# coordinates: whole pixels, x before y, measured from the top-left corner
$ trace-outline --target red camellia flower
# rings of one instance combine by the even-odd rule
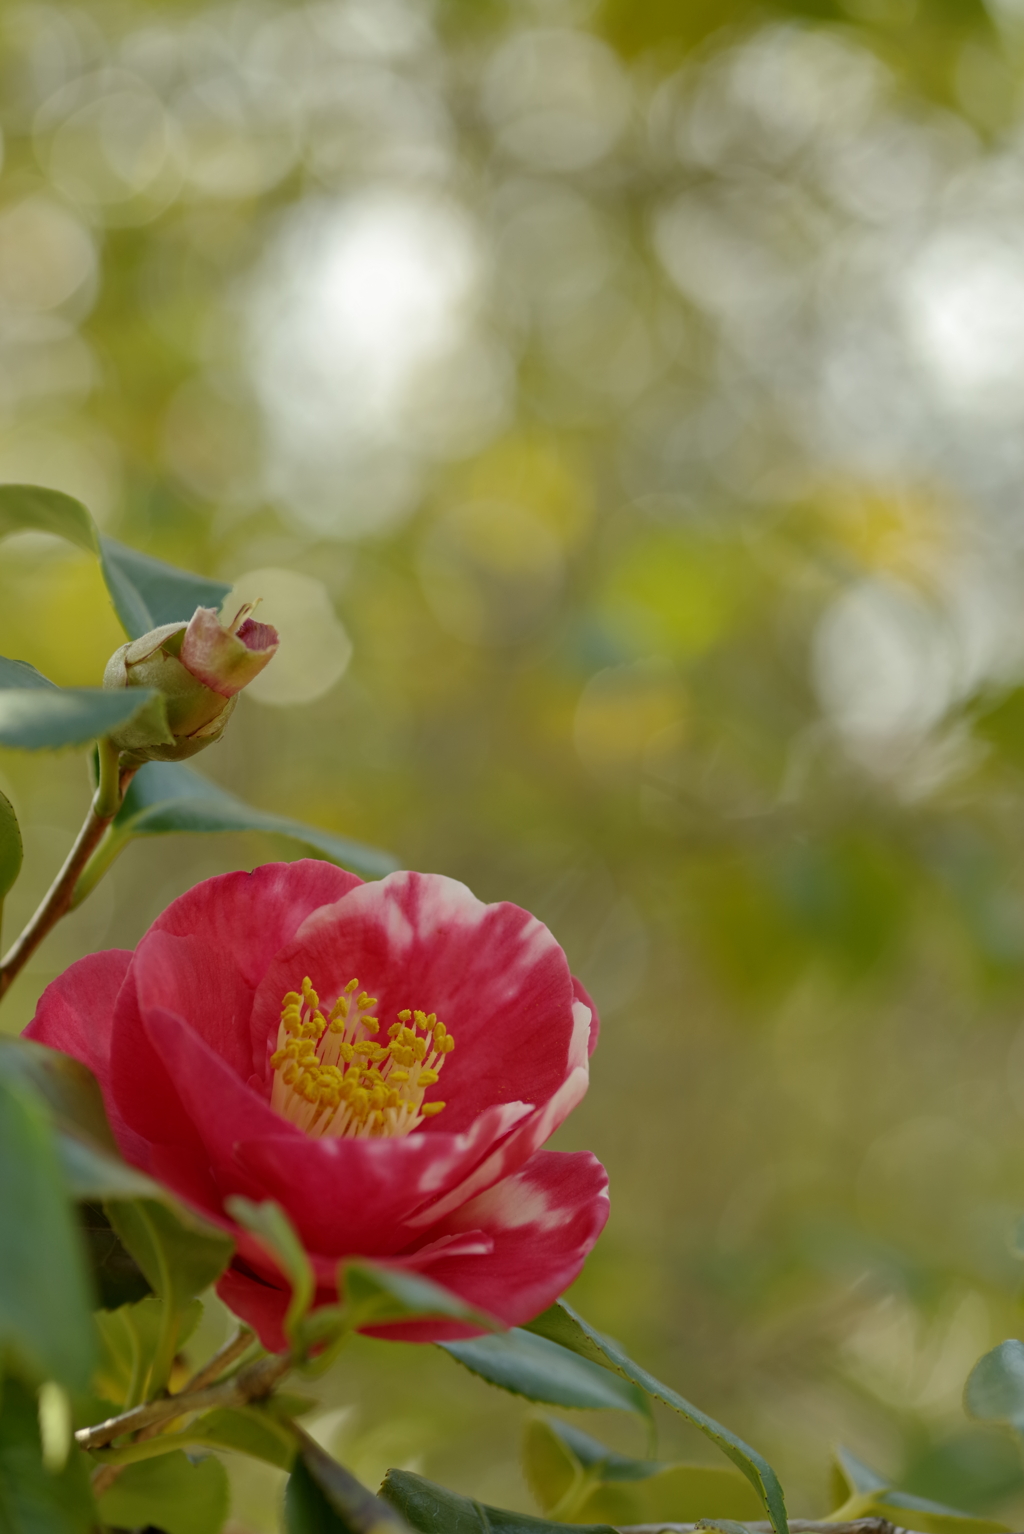
[[[321,861],[299,861],[208,879],[171,904],[132,952],[109,951],[82,958],[46,989],[25,1035],[75,1056],[97,1076],[114,1133],[126,1158],[233,1233],[238,1249],[218,1291],[274,1351],[284,1347],[281,1324],[289,1297],[284,1281],[259,1245],[224,1214],[227,1196],[275,1200],[287,1211],[315,1266],[319,1303],[335,1300],[338,1259],[355,1255],[416,1270],[514,1326],[545,1309],[575,1278],[607,1219],[607,1178],[594,1155],[540,1149],[585,1092],[598,1018],[554,937],[535,917],[510,903],[486,905],[451,878],[403,872],[371,884]],[[387,1334],[436,1341],[473,1331],[460,1323],[417,1322],[389,1329]]]

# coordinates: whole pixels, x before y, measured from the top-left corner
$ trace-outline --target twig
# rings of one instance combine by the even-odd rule
[[[179,1395],[197,1391],[213,1383],[238,1359],[243,1356],[255,1339],[255,1334],[251,1328],[241,1324],[231,1338],[187,1381]]]
[[[165,1423],[176,1418],[217,1407],[241,1406],[265,1397],[292,1366],[291,1354],[268,1355],[258,1360],[227,1380],[195,1390],[188,1390],[141,1405],[94,1426],[77,1431],[74,1438],[81,1449],[90,1450],[104,1447],[119,1437]]]
[[[119,809],[126,789],[136,769],[119,770],[117,750],[104,740],[99,742],[100,780],[83,825],[59,873],[31,919],[0,964],[0,999],[4,995],[21,969],[45,937],[70,908],[79,876]]]

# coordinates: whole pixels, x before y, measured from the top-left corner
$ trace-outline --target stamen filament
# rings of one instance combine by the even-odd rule
[[[359,988],[359,980],[351,979],[325,1013],[308,975],[300,992],[290,991],[283,998],[276,1050],[272,1056],[271,1108],[313,1137],[402,1137],[444,1109],[444,1102],[423,1103],[425,1092],[438,1083],[445,1056],[453,1050],[455,1042],[435,1014],[403,1009],[387,1031],[387,1045],[375,1041],[381,1021],[369,1013],[378,1000]]]

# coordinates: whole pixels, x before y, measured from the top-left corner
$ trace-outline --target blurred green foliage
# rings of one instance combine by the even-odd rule
[[[963,1417],[959,1392],[978,1356],[1019,1328],[1020,1270],[1008,1238],[1024,1201],[1024,889],[1020,479],[1024,280],[1019,269],[1021,10],[1010,1],[864,0],[805,6],[556,0],[513,6],[341,0],[304,4],[14,4],[0,18],[5,163],[0,181],[0,479],[46,483],[83,499],[108,535],[259,596],[283,649],[201,770],[272,815],[301,818],[529,907],[554,929],[604,1017],[590,1094],[558,1143],[593,1148],[612,1173],[612,1221],[577,1290],[586,1314],[768,1456],[797,1515],[821,1511],[831,1444],[841,1439],[911,1493],[1020,1521],[1024,1481],[1007,1439]],[[368,1481],[403,1466],[497,1506],[532,1506],[514,1454],[523,1411],[431,1350],[359,1340],[326,1383],[318,1435]],[[122,635],[89,555],[23,534],[0,550],[0,647],[65,686],[94,686]],[[91,947],[132,945],[169,899],[202,876],[293,852],[269,836],[140,840],[40,952],[10,994],[3,1027],[20,1028],[51,975]],[[26,869],[5,902],[5,931],[16,932],[57,868],[89,797],[81,760],[2,753],[0,781],[25,830]],[[275,1527],[280,1472],[230,1460],[241,1530]],[[699,1460],[702,1442],[665,1414],[661,1459]],[[615,1447],[643,1452],[626,1421]]]

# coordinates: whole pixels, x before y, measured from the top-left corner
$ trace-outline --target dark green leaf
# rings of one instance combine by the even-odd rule
[[[19,660],[0,657],[0,689],[52,690],[58,691],[57,685],[52,682],[28,663]]]
[[[0,485],[0,538],[12,533],[29,530],[45,532],[63,537],[89,552],[98,553],[98,533],[91,515],[79,501],[59,491],[35,485],[9,483]]]
[[[39,1379],[53,1379],[73,1390],[86,1390],[96,1356],[84,1250],[61,1176],[53,1134],[43,1109],[23,1087],[0,1077],[0,1343],[10,1348],[26,1368]]]
[[[296,1462],[287,1487],[285,1509],[288,1534],[408,1534],[408,1526],[389,1504],[375,1496],[301,1430],[297,1429],[300,1457]]]
[[[107,1211],[115,1231],[136,1260],[156,1294],[182,1306],[218,1279],[232,1256],[233,1244],[228,1236],[183,1209],[174,1209],[152,1198],[111,1202]]]
[[[289,1427],[261,1407],[248,1406],[234,1409],[220,1409],[204,1414],[191,1430],[195,1441],[211,1447],[236,1451],[286,1470],[291,1469],[295,1456],[295,1438]]]
[[[142,553],[101,534],[99,540],[101,567],[117,613],[130,637],[137,638],[150,630],[169,623],[190,619],[199,606],[218,609],[231,588],[230,584],[189,573]]]
[[[173,740],[167,727],[163,695],[150,689],[106,690],[102,688],[36,688],[21,686],[0,689],[0,745],[23,750],[56,750],[85,744],[111,732],[131,720],[144,718],[157,732],[160,740]]]
[[[787,1534],[788,1526],[782,1489],[776,1474],[760,1454],[719,1423],[629,1359],[617,1343],[598,1332],[562,1300],[529,1324],[528,1331],[571,1350],[588,1359],[601,1358],[605,1366],[636,1385],[649,1396],[672,1408],[706,1435],[742,1472],[757,1490],[777,1534]]]
[[[399,1510],[409,1525],[422,1534],[491,1534],[499,1529],[506,1534],[564,1534],[566,1525],[481,1504],[436,1485],[423,1477],[407,1471],[388,1470],[379,1496]],[[595,1525],[574,1525],[575,1534],[616,1534],[607,1524]]]
[[[1016,1338],[1002,1343],[981,1358],[968,1377],[964,1393],[964,1403],[967,1414],[979,1420],[1004,1422],[1024,1433],[1024,1345]]]
[[[34,1395],[21,1382],[10,1376],[3,1381],[0,1399],[0,1529],[5,1534],[89,1534],[95,1525],[95,1509],[89,1483],[87,1458],[73,1449],[63,1469],[58,1474],[46,1468],[42,1461],[36,1401]]]
[[[607,1370],[545,1338],[519,1328],[505,1334],[439,1344],[463,1365],[489,1382],[533,1401],[579,1409],[619,1409],[649,1416],[650,1411],[644,1392]]]
[[[494,1331],[501,1329],[502,1323],[469,1305],[452,1292],[417,1274],[364,1262],[346,1262],[343,1266],[341,1287],[352,1326],[378,1325],[418,1317],[449,1318],[467,1321]]]
[[[72,1133],[59,1132],[57,1136],[57,1147],[62,1170],[68,1190],[74,1199],[86,1201],[132,1199],[143,1197],[158,1198],[163,1196],[159,1185],[117,1156]]]
[[[99,1088],[89,1069],[72,1057],[26,1039],[0,1038],[0,1078],[18,1082],[32,1091],[46,1106],[55,1129],[58,1154],[68,1191],[77,1199],[164,1197],[159,1186],[122,1160],[107,1121]]]
[[[78,1205],[79,1225],[85,1239],[90,1271],[100,1307],[106,1310],[115,1310],[126,1304],[137,1302],[151,1293],[151,1288],[134,1259],[117,1237],[100,1203],[85,1202]]]
[[[182,1451],[173,1452],[127,1466],[99,1502],[101,1516],[105,1524],[127,1529],[158,1528],[166,1534],[218,1534],[226,1519],[229,1507],[229,1485],[224,1467],[212,1456],[195,1463]]]
[[[106,1118],[99,1086],[86,1066],[74,1058],[36,1042],[21,1038],[0,1037],[0,1078],[19,1083],[37,1095],[46,1106],[57,1129],[65,1129],[85,1136],[116,1155],[117,1148]]]
[[[258,831],[282,836],[302,846],[307,852],[375,879],[393,871],[399,864],[390,854],[285,817],[266,813],[249,805],[181,763],[149,763],[139,771],[126,794],[124,803],[115,821],[113,855],[132,837],[171,833]]]
[[[6,895],[13,886],[20,872],[23,858],[23,845],[20,829],[14,809],[9,800],[0,792],[0,908]]]
[[[191,618],[197,606],[219,607],[231,585],[186,572],[135,550],[100,533],[85,505],[60,491],[33,485],[0,484],[0,538],[16,531],[35,530],[60,535],[97,556],[116,612],[131,639],[163,624]]]

